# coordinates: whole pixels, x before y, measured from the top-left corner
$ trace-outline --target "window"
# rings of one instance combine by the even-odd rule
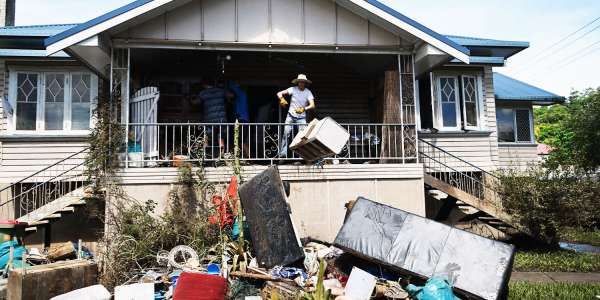
[[[464,125],[467,129],[473,128],[477,128],[479,124],[479,94],[478,90],[477,77],[473,76],[462,76],[463,113]]]
[[[473,75],[436,75],[434,88],[435,94],[434,101],[432,101],[432,107],[434,114],[434,127],[444,130],[462,130],[460,129],[474,130],[481,129],[481,120],[482,94],[481,77]]]
[[[498,141],[508,143],[533,143],[532,125],[531,114],[531,110],[527,109],[503,108],[497,108],[496,112],[498,132]]]
[[[76,130],[84,130],[90,128],[91,110],[92,95],[91,94],[91,74],[73,74],[72,79],[71,100],[72,98],[71,119],[71,129]]]
[[[64,130],[65,94],[66,77],[65,74],[53,74],[49,73],[45,75],[45,92],[44,115],[44,125],[45,130]]]
[[[84,131],[90,129],[93,106],[97,92],[97,78],[90,73],[74,72],[38,72],[14,71],[10,74],[9,99],[16,112],[11,123],[16,131],[46,131],[50,132],[63,131]]]
[[[457,114],[458,108],[458,100],[457,77],[439,77],[439,89],[440,93],[439,98],[441,103],[442,121],[443,127],[454,128],[458,126]]]
[[[28,73],[22,73],[17,75],[17,82],[16,91],[17,95],[16,100],[17,104],[16,115],[17,120],[16,127],[17,130],[36,130],[38,98],[38,74]]]

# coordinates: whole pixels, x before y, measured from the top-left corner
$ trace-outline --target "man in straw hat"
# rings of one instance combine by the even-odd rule
[[[299,74],[297,78],[292,81],[295,86],[279,92],[277,93],[277,97],[281,106],[284,107],[288,105],[288,103],[283,96],[287,95],[291,96],[291,100],[285,122],[285,124],[291,124],[285,126],[283,135],[281,138],[280,150],[279,157],[287,157],[288,147],[288,140],[293,128],[294,124],[298,125],[300,131],[307,125],[306,116],[306,111],[315,108],[315,99],[311,91],[305,85],[313,83],[303,74]]]

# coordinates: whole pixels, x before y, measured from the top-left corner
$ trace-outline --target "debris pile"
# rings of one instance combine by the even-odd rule
[[[181,245],[158,252],[150,264],[114,288],[114,299],[236,299],[309,299],[316,300],[335,299],[344,300],[391,299],[453,300],[462,297],[469,299],[499,299],[505,293],[511,270],[514,251],[512,246],[484,238],[360,197],[347,205],[346,220],[333,243],[299,238],[292,219],[283,182],[276,167],[271,167],[239,187],[234,176],[225,192],[210,199],[216,211],[205,220],[220,230],[219,242],[203,251],[186,245]],[[67,245],[47,252],[47,256],[59,256],[68,252]],[[85,295],[85,289],[68,293],[55,299],[76,299],[68,295]],[[87,287],[89,291],[102,297],[105,293],[93,292],[99,287]]]

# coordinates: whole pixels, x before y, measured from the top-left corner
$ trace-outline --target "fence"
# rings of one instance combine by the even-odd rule
[[[273,163],[277,161],[299,161],[303,159],[286,147],[301,128],[297,125],[288,125],[281,123],[249,123],[239,124],[237,137],[234,136],[235,123],[160,123],[148,124],[133,123],[125,125],[128,138],[126,147],[127,153],[124,158],[126,167],[164,166],[183,161],[196,162],[227,160],[233,152],[234,139],[237,138],[240,145],[240,160],[244,161]],[[386,162],[409,163],[417,161],[414,125],[386,124],[341,124],[350,134],[350,138],[340,154],[327,159],[347,163]],[[286,127],[290,130],[290,135],[284,136]],[[147,145],[156,145],[149,149]]]

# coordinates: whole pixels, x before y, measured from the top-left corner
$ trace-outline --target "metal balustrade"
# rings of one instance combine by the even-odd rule
[[[86,148],[52,164],[4,188],[0,189],[0,214],[3,219],[18,219],[60,198],[68,195],[74,191],[86,185],[86,178],[84,175],[84,156],[90,148]]]
[[[498,208],[502,207],[501,199],[497,191],[497,185],[500,179],[495,175],[425,140],[419,138],[419,158],[424,167],[425,174],[429,175],[476,198],[481,202],[491,203]]]
[[[303,159],[291,150],[284,151],[283,142],[286,126],[292,131],[287,138],[288,146],[303,125],[292,125],[281,123],[244,123],[238,125],[238,137],[234,136],[236,123],[164,123],[146,124],[133,123],[124,125],[128,136],[126,144],[127,154],[123,156],[124,167],[143,167],[170,166],[177,162],[211,162],[232,159],[234,141],[237,137],[240,147],[240,160],[255,163],[273,163],[277,161],[299,161]],[[391,162],[398,163],[413,163],[417,161],[415,130],[415,125],[387,124],[341,124],[350,134],[350,138],[340,154],[325,160],[336,160],[343,163]]]

